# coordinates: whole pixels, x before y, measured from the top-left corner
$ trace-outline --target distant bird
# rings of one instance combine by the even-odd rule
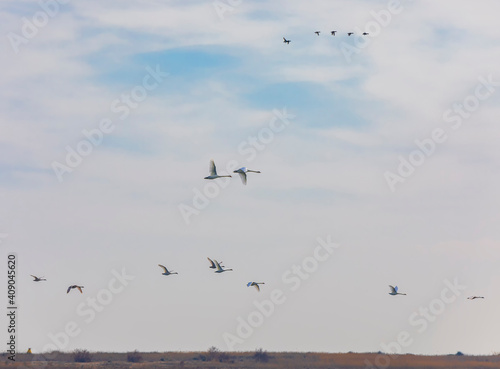
[[[215,273],[221,273],[227,271],[232,271],[232,269],[223,269],[217,260],[214,260],[217,270],[216,269]]]
[[[43,277],[39,277],[32,275],[31,275],[34,279],[33,281],[37,282],[41,281],[45,281],[47,280]]]
[[[165,271],[161,274],[167,276],[173,274],[178,274],[177,272],[169,271],[168,270],[165,266],[158,264],[158,266],[159,266]]]
[[[466,299],[472,300],[477,299],[479,298],[484,299],[484,297],[480,296],[471,296]]]
[[[335,36],[337,31],[331,31],[331,35]]]
[[[247,177],[246,173],[250,172],[257,173],[262,173],[259,171],[251,170],[246,168],[245,166],[234,171],[234,173],[238,173],[244,185],[248,184],[247,183]]]
[[[407,295],[403,293],[398,293],[397,290],[398,292],[398,287],[396,286],[394,287],[390,285],[389,286],[391,290],[390,295]]]
[[[207,257],[207,258],[211,264],[212,265],[208,268],[215,269],[217,268],[213,260]],[[220,264],[224,263],[221,260]],[[221,267],[224,267],[222,264]]]
[[[247,285],[247,287],[253,286],[257,288],[256,289],[260,292],[260,289],[259,284],[266,284],[263,282],[248,282]]]
[[[79,290],[81,294],[82,292],[83,294],[82,288],[84,288],[84,286],[72,285],[68,287],[67,292],[68,294],[72,289],[76,289],[75,288]]]
[[[210,173],[211,174],[203,179],[210,179],[210,180],[218,178],[227,177],[231,177],[231,175],[217,175],[216,168],[215,164],[213,158],[210,162],[209,171]]]
[[[287,40],[284,36],[283,38],[283,43],[289,44],[291,40]]]
[[[320,31],[315,31],[314,33],[318,35],[319,36],[320,35]]]
[[[370,34],[366,32],[365,32],[361,35],[365,35],[365,36]]]
[[[350,36],[354,34],[353,32],[348,32],[347,35]]]

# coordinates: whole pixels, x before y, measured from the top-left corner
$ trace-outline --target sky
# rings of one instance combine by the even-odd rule
[[[500,8],[498,1],[369,1],[365,0],[187,1],[36,1],[2,0],[0,7],[0,96],[0,252],[5,266],[10,253],[16,254],[16,349],[21,352],[69,351],[82,348],[94,351],[203,351],[214,345],[224,351],[250,351],[260,348],[271,351],[370,352],[432,354],[463,353],[485,355],[500,352],[500,291],[499,166],[500,43],[497,18]],[[7,342],[7,273],[2,266],[2,342]],[[214,158],[219,175],[233,174],[233,178],[206,180],[210,160]],[[215,274],[206,257],[221,261],[234,271]],[[262,173],[249,173],[246,187],[233,171],[242,166]],[[158,263],[178,273],[163,277]],[[390,296],[389,285],[397,286],[404,295]],[[72,284],[84,285],[83,292],[65,290]],[[260,292],[246,284],[265,281]],[[43,276],[48,280],[33,283],[31,275]],[[486,297],[470,301],[470,295]]]

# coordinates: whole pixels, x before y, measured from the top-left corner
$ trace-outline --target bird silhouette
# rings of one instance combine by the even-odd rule
[[[232,269],[223,269],[217,260],[214,260],[217,270],[216,269],[215,273],[220,273],[228,271],[232,271]]]
[[[407,295],[404,293],[398,293],[397,290],[398,292],[398,287],[396,286],[394,287],[390,285],[389,286],[391,290],[390,295]]]
[[[369,35],[369,33],[365,32],[363,33],[361,34],[366,36],[367,35]]]
[[[84,286],[72,285],[68,287],[67,292],[68,294],[72,289],[76,289],[75,288],[79,290],[81,294],[82,292],[83,294],[82,288],[84,288]]]
[[[284,36],[283,38],[283,43],[289,44],[291,40],[287,40]]]
[[[484,297],[480,296],[471,296],[466,299],[472,300],[482,298],[480,299],[484,299]]]
[[[318,35],[319,36],[320,35],[320,31],[315,31],[314,33]]]
[[[331,31],[331,35],[335,36],[337,31]]]
[[[242,167],[232,172],[239,174],[242,181],[245,186],[247,183],[247,177],[246,173],[250,172],[257,173],[261,173],[260,171],[252,170],[245,168],[247,167]]]
[[[203,178],[206,179],[211,179],[209,180],[225,177],[231,177],[231,175],[218,175],[217,173],[215,164],[213,158],[210,162],[209,169],[210,175],[206,177]]]
[[[45,281],[47,280],[43,277],[39,277],[32,275],[31,275],[34,279],[33,281],[37,282],[41,281]]]
[[[260,288],[259,285],[262,284],[266,284],[263,282],[248,282],[247,285],[247,287],[253,286],[257,288],[256,289],[260,292]]]
[[[350,36],[354,34],[353,32],[348,32],[347,35]]]
[[[173,274],[178,274],[177,272],[169,271],[165,266],[158,264],[158,266],[159,266],[165,271],[161,274],[163,275],[167,275],[166,276]]]

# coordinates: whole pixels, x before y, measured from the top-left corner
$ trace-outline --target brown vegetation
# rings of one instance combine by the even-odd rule
[[[92,362],[74,362],[74,353],[65,353],[57,352],[44,355],[38,354],[16,354],[16,362],[8,361],[5,353],[0,359],[0,368],[45,368],[60,369],[64,368],[103,369],[134,368],[141,369],[168,368],[172,369],[183,368],[215,369],[219,368],[250,369],[255,368],[282,369],[301,369],[305,368],[330,369],[336,368],[355,369],[369,369],[371,364],[373,368],[391,368],[396,369],[410,368],[425,369],[429,368],[444,369],[477,369],[500,368],[500,355],[483,356],[453,355],[443,356],[391,355],[371,353],[348,353],[342,354],[320,353],[290,353],[286,352],[269,354],[261,349],[251,352],[222,352],[214,347],[205,352],[162,352],[140,353],[136,351],[132,353],[109,353],[93,352],[91,356]],[[141,361],[134,362],[139,356]]]

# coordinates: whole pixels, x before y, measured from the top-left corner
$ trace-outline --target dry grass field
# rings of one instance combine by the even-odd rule
[[[286,352],[274,353],[261,352],[259,356],[254,352],[235,352],[227,353],[215,351],[216,352],[170,352],[136,353],[130,356],[126,353],[91,353],[91,362],[75,362],[73,353],[55,353],[46,357],[36,354],[17,354],[16,362],[8,361],[4,353],[1,358],[0,368],[31,368],[35,369],[50,368],[108,369],[127,368],[149,369],[158,368],[204,368],[208,369],[227,368],[250,369],[254,368],[285,369],[342,368],[423,368],[455,369],[462,368],[500,368],[500,355],[488,356],[462,356],[450,355],[446,356],[390,355],[371,353],[344,353],[340,354],[322,353],[290,353]],[[129,362],[135,359],[139,362]]]

